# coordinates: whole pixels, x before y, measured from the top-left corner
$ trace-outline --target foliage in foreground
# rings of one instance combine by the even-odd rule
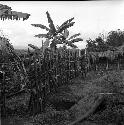
[[[91,108],[95,98],[100,93],[113,93],[113,95],[106,95],[105,98],[105,108],[106,106],[105,110],[104,107],[98,108],[96,113],[90,116],[89,116],[87,120],[90,119],[91,121],[91,119],[95,122],[99,122],[99,125],[101,121],[103,123],[107,122],[110,123],[114,122],[117,124],[121,122],[123,123],[123,115],[124,117],[123,111],[123,107],[122,109],[123,104],[120,103],[124,101],[122,91],[123,93],[123,88],[121,87],[124,87],[123,80],[123,72],[116,71],[112,71],[110,72],[109,72],[100,78],[96,80],[92,80],[90,83],[88,82],[84,84],[84,88],[82,92],[82,99],[70,109],[66,111],[56,111],[56,110],[52,108],[52,110],[48,111],[49,112],[44,115],[45,114],[37,115],[34,119],[34,121],[37,125],[37,123],[42,124],[42,122],[43,122],[49,125],[50,124],[62,124],[67,124],[66,125],[75,119],[81,116],[85,111],[84,111],[86,107],[91,105]],[[88,108],[87,107],[87,111],[91,110]],[[114,88],[118,88],[117,90]],[[63,115],[64,112],[64,117]],[[58,117],[58,121],[57,119]],[[59,117],[60,116],[62,117]],[[65,123],[64,122],[65,120]]]

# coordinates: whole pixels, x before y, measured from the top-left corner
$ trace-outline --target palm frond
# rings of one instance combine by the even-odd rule
[[[64,22],[60,27],[62,27],[67,24],[71,22],[74,18],[74,17]]]
[[[46,29],[48,32],[50,29],[48,27],[41,24],[31,24],[32,26],[41,28],[42,29]]]
[[[37,34],[39,35],[35,35],[35,37],[42,38],[48,38],[50,37],[46,34]]]
[[[70,42],[72,43],[82,41],[84,40],[81,38],[75,38],[77,39],[72,39]]]
[[[60,27],[58,31],[57,29],[57,33],[60,33],[64,30],[74,25],[75,22],[71,22],[71,23],[66,24]]]
[[[72,39],[82,34],[78,33],[78,34],[72,35],[68,40]]]
[[[48,11],[46,12],[47,16],[50,29],[50,31],[53,35],[56,31],[55,26],[54,27],[53,21],[50,16],[49,12]]]

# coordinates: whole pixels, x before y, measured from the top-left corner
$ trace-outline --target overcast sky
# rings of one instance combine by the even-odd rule
[[[24,21],[12,21],[8,20],[4,21],[0,20],[0,30],[3,30],[3,33],[8,36],[9,39],[10,37],[11,42],[14,46],[15,47],[27,48],[29,43],[36,45],[41,46],[41,43],[42,39],[36,38],[33,36],[40,33],[45,33],[45,30],[31,26],[31,24],[43,24],[48,26],[47,18],[46,16],[46,12],[47,10],[50,14],[53,20],[55,25],[60,25],[65,21],[73,17],[76,19],[74,19],[75,23],[74,26],[70,28],[70,35],[72,35],[76,33],[81,33],[81,37],[85,40],[83,42],[80,42],[76,44],[80,48],[84,48],[86,44],[86,39],[90,38],[94,38],[100,34],[98,33],[105,33],[110,31],[119,29],[123,30],[124,28],[124,1],[122,0],[116,0],[110,1],[104,0],[106,1],[1,1],[0,4],[8,5],[8,6],[12,7],[12,10],[15,11],[27,13],[31,14],[31,15],[28,20]]]

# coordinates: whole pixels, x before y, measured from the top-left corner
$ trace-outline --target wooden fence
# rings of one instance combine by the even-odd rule
[[[66,49],[68,50],[60,50],[53,54],[53,52],[51,52],[47,51],[44,55],[44,59],[42,61],[41,59],[41,64],[37,63],[38,68],[39,66],[39,64],[41,69],[38,70],[41,70],[42,74],[42,75],[38,77],[40,77],[44,76],[44,80],[48,78],[45,77],[45,73],[47,77],[48,72],[52,72],[50,73],[54,76],[55,80],[59,80],[57,81],[59,85],[66,83],[71,79],[77,77],[80,73],[80,50],[75,50],[75,51],[70,50]],[[29,58],[31,59],[27,58],[30,60],[25,62],[25,65],[27,65],[27,69],[31,67],[34,67],[34,61],[32,64],[31,61],[32,60],[34,59],[31,57]]]

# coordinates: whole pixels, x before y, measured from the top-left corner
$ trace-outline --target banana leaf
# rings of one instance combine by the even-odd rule
[[[62,27],[67,24],[71,22],[74,18],[74,17],[64,22],[60,27]]]
[[[78,34],[72,35],[68,40],[72,39],[82,34],[78,33]]]
[[[47,31],[51,30],[49,28],[41,24],[31,24],[32,26],[41,28],[42,29],[46,29]]]
[[[42,38],[48,38],[50,37],[46,34],[37,34],[39,35],[35,35],[35,37]]]
[[[48,11],[46,12],[47,16],[50,29],[50,32],[53,34],[55,34],[56,30],[52,20]]]
[[[79,48],[77,46],[71,43],[67,44],[67,45],[73,48]]]
[[[73,39],[70,41],[68,41],[72,43],[82,41],[84,40],[81,38],[75,38],[77,39]]]
[[[60,33],[64,30],[74,25],[75,22],[71,22],[71,23],[66,24],[60,27],[58,31],[57,29],[57,33]]]

